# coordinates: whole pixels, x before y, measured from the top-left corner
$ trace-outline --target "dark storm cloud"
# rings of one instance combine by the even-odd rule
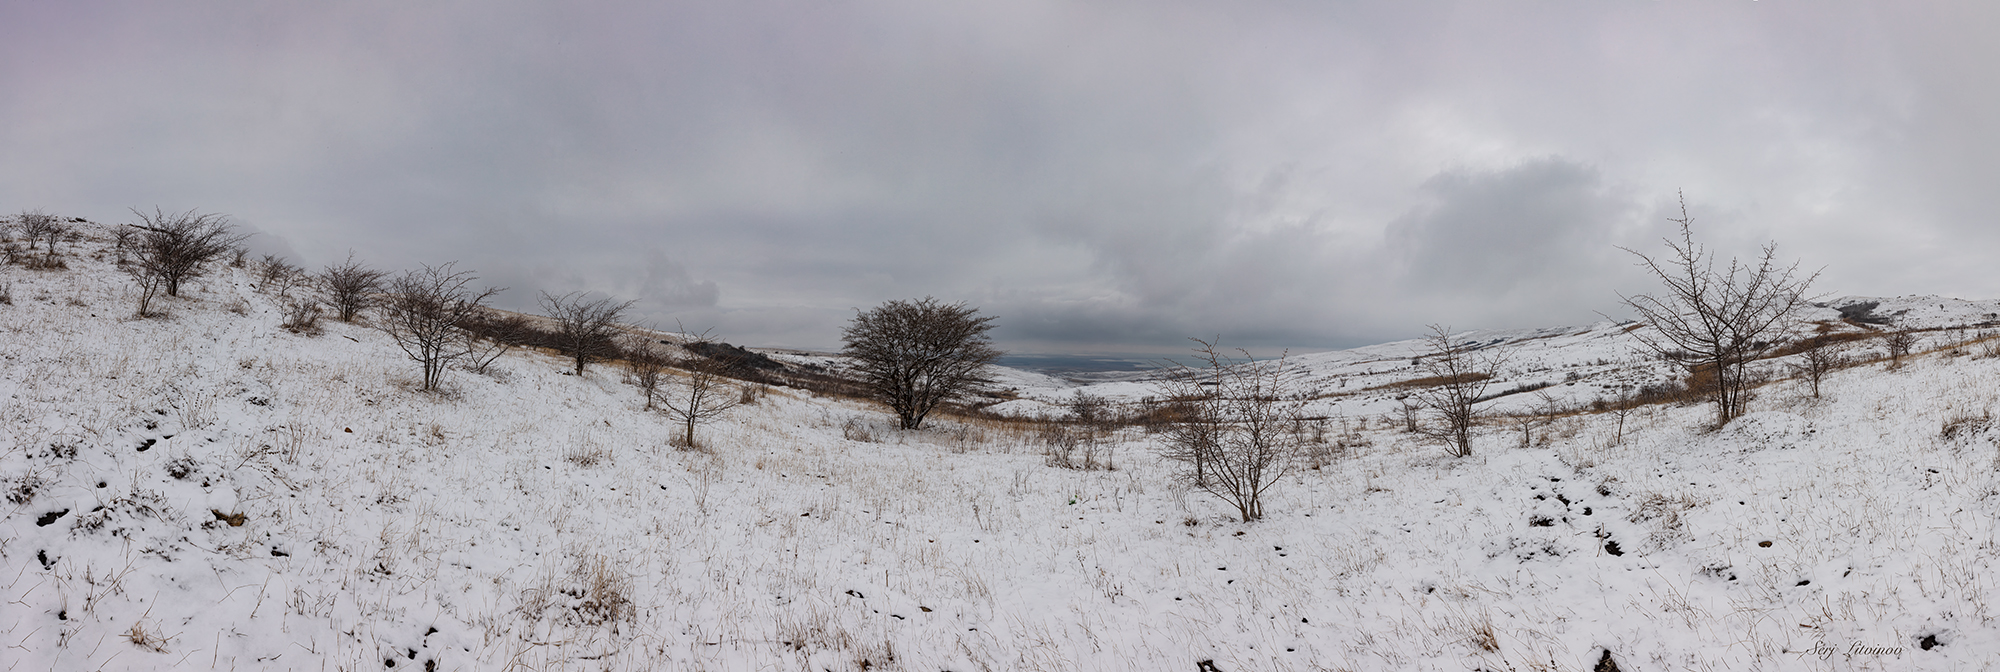
[[[1659,3],[857,2],[14,3],[0,17],[0,210],[38,207],[115,223],[129,206],[228,211],[313,267],[355,253],[385,269],[456,260],[498,286],[505,306],[530,309],[538,292],[598,291],[637,301],[642,320],[707,329],[748,344],[830,347],[855,308],[925,295],[980,304],[1010,347],[1055,350],[1175,347],[1194,334],[1252,346],[1332,347],[1410,336],[1432,321],[1468,328],[1574,323],[1616,310],[1616,290],[1644,287],[1619,246],[1653,247],[1683,187],[1705,237],[1730,255],[1775,238],[1842,292],[2000,295],[1977,249],[2000,242],[1992,218],[2000,95],[1991,71],[1996,10],[1976,3],[1748,2]]]

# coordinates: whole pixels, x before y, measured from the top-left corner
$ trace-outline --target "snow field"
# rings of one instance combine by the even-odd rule
[[[1113,437],[1115,472],[1050,468],[1030,426],[950,418],[912,433],[865,404],[780,389],[700,432],[706,451],[669,449],[673,428],[608,366],[570,377],[564,360],[524,351],[502,358],[490,376],[452,370],[443,395],[413,393],[418,370],[378,332],[334,322],[316,339],[283,332],[279,304],[241,271],[223,268],[165,304],[170,318],[129,320],[133,297],[95,240],[62,271],[6,269],[16,303],[0,307],[0,512],[0,668],[14,669],[1158,670],[1210,660],[1222,670],[1589,670],[1608,649],[1623,669],[1804,670],[1986,669],[2000,654],[1992,606],[2000,459],[1989,419],[2000,384],[2000,360],[1932,353],[1891,372],[1879,363],[1834,373],[1816,402],[1794,381],[1767,386],[1748,417],[1704,433],[1705,407],[1643,407],[1626,418],[1621,442],[1609,414],[1559,419],[1528,449],[1504,426],[1489,427],[1471,459],[1451,459],[1397,431],[1379,397],[1328,402],[1357,421],[1359,442],[1323,469],[1298,471],[1269,496],[1267,520],[1243,526],[1222,503],[1178,488],[1136,429]],[[1583,370],[1575,396],[1597,380],[1641,379],[1600,328],[1533,340],[1513,381]],[[1307,376],[1364,388],[1390,379],[1390,355],[1350,355]],[[1897,654],[1817,654],[1856,645],[1899,648]],[[1050,388],[1023,395],[1056,400],[1070,391]]]

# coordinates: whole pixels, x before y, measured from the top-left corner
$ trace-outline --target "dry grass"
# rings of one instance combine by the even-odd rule
[[[613,457],[610,447],[604,445],[586,431],[575,435],[564,449],[563,459],[579,466],[587,468],[610,463]]]
[[[323,310],[319,303],[309,300],[287,301],[284,308],[284,320],[280,326],[291,333],[316,338],[324,332],[319,323]]]
[[[592,554],[578,561],[576,582],[582,586],[575,608],[579,618],[587,625],[601,625],[630,619],[634,612],[632,580],[606,555]]]
[[[1475,383],[1491,379],[1491,374],[1483,372],[1475,372],[1459,376],[1432,376],[1399,381],[1371,387],[1363,389],[1362,392],[1372,392],[1417,389],[1433,387],[1459,382],[1466,383]]]
[[[879,442],[879,439],[867,422],[857,415],[846,419],[842,425],[842,435],[846,440],[867,443]]]
[[[156,629],[149,630],[144,619],[133,623],[131,627],[125,636],[130,642],[139,648],[157,653],[169,653],[167,646],[175,637],[160,634]]]
[[[1955,443],[1972,437],[1991,426],[1992,417],[1990,409],[1976,415],[1961,412],[1949,416],[1943,421],[1940,433],[1940,438],[1947,443]]]

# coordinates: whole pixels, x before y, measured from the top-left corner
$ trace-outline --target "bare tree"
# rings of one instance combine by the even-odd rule
[[[1210,476],[1210,464],[1218,458],[1222,434],[1227,424],[1224,408],[1215,398],[1222,371],[1213,366],[1197,368],[1174,363],[1159,376],[1163,401],[1148,415],[1153,429],[1162,435],[1162,458],[1186,465],[1187,471],[1177,475],[1176,479],[1198,488],[1206,487]]]
[[[1431,324],[1431,334],[1424,337],[1430,351],[1422,357],[1419,366],[1430,375],[1423,381],[1427,385],[1411,393],[1418,404],[1432,413],[1437,423],[1421,427],[1418,433],[1444,443],[1447,454],[1457,458],[1472,454],[1471,436],[1478,419],[1476,404],[1482,397],[1495,372],[1504,362],[1505,357],[1492,350],[1482,350],[1477,344],[1456,339],[1449,327]]]
[[[1299,418],[1298,402],[1283,377],[1284,358],[1258,363],[1244,350],[1240,359],[1228,356],[1212,341],[1193,339],[1197,344],[1192,365],[1173,363],[1160,377],[1161,392],[1178,409],[1164,431],[1162,457],[1187,465],[1176,477],[1192,487],[1214,495],[1235,507],[1244,523],[1263,517],[1262,495],[1277,484],[1296,464],[1300,436],[1289,430]]]
[[[124,271],[132,277],[139,291],[135,316],[142,318],[154,317],[163,314],[152,309],[152,302],[157,296],[164,283],[164,279],[143,264],[133,264],[124,267]]]
[[[1639,404],[1638,400],[1631,395],[1621,392],[1618,396],[1605,403],[1604,408],[1614,419],[1614,437],[1611,445],[1622,445],[1626,426],[1627,420],[1637,408]]]
[[[1808,381],[1814,398],[1821,398],[1821,383],[1825,375],[1837,369],[1845,364],[1845,358],[1836,352],[1833,347],[1822,341],[1815,340],[1801,354],[1798,362],[1790,366],[1794,374],[1804,378]]]
[[[1545,390],[1536,390],[1537,402],[1525,408],[1519,408],[1506,414],[1507,421],[1521,433],[1518,447],[1527,448],[1534,446],[1534,431],[1555,421],[1561,411],[1561,403]]]
[[[318,276],[318,285],[326,303],[334,308],[336,316],[343,322],[352,322],[369,303],[373,294],[379,291],[385,273],[367,267],[356,260],[351,251],[344,262],[324,267]]]
[[[1420,401],[1406,395],[1398,398],[1397,416],[1403,426],[1406,433],[1418,433],[1420,429],[1421,412],[1423,407]]]
[[[640,388],[646,399],[644,410],[650,410],[654,408],[659,388],[669,363],[669,358],[660,350],[657,340],[648,335],[634,335],[623,347],[627,381]]]
[[[1075,422],[1089,429],[1096,430],[1116,423],[1117,419],[1113,417],[1113,410],[1105,397],[1090,394],[1079,388],[1065,404]]]
[[[142,222],[130,225],[140,230],[137,266],[141,272],[157,277],[168,296],[177,296],[182,282],[200,275],[207,263],[232,250],[250,235],[235,233],[226,216],[218,214],[197,214],[193,210],[176,214],[163,213],[157,209],[152,215],[133,210]]]
[[[729,378],[724,375],[729,369],[729,363],[719,358],[703,355],[702,345],[714,342],[706,331],[681,345],[691,355],[681,360],[681,367],[685,370],[681,392],[664,395],[661,403],[666,413],[683,424],[684,432],[677,444],[688,449],[698,448],[694,433],[697,425],[713,422],[742,403],[743,396],[734,390]]]
[[[575,292],[558,296],[542,292],[541,303],[548,316],[558,322],[555,337],[557,349],[573,358],[576,374],[581,375],[588,363],[611,358],[618,354],[614,338],[618,321],[635,301],[616,302],[609,298],[590,299],[584,292]]]
[[[1720,427],[1744,412],[1752,382],[1746,365],[1774,343],[1784,340],[1795,328],[1799,311],[1810,303],[1806,293],[1818,274],[1799,276],[1797,265],[1779,266],[1774,243],[1765,245],[1754,265],[1731,259],[1725,270],[1717,270],[1715,255],[1692,241],[1691,220],[1682,197],[1680,218],[1668,220],[1680,225],[1680,239],[1666,239],[1671,258],[1656,259],[1623,247],[1666,286],[1664,294],[1619,297],[1654,330],[1632,332],[1646,348],[1686,370],[1692,390],[1709,398],[1716,408],[1716,426]]]
[[[918,429],[927,415],[942,403],[974,393],[987,382],[982,375],[986,367],[1001,356],[987,335],[995,318],[977,316],[977,310],[963,303],[943,304],[930,297],[914,301],[894,300],[858,315],[843,331],[844,355],[870,395],[889,406],[898,416],[901,429]]]
[[[1890,369],[1900,368],[1902,358],[1911,353],[1918,341],[1917,335],[1910,331],[1896,331],[1888,334],[1884,339],[1888,354],[1891,360]]]
[[[41,267],[54,267],[58,241],[71,232],[71,228],[60,218],[37,209],[20,213],[16,218],[17,226],[28,241],[30,250],[35,249],[38,241],[46,241],[47,245]]]
[[[503,289],[493,287],[474,292],[470,283],[477,279],[470,271],[453,271],[455,262],[436,267],[425,265],[421,270],[407,271],[391,279],[386,286],[387,296],[381,308],[382,318],[375,326],[388,334],[409,357],[423,368],[422,391],[436,390],[446,366],[472,352],[472,339],[463,326],[485,309],[482,303]]]

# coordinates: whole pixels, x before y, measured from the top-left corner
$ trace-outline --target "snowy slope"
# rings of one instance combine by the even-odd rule
[[[1532,448],[1497,426],[1481,435],[1474,458],[1455,459],[1392,428],[1393,394],[1363,390],[1410,376],[1410,342],[1293,358],[1297,374],[1354,433],[1336,461],[1288,475],[1267,501],[1268,519],[1241,525],[1219,501],[1177,488],[1143,432],[1105,437],[1116,471],[1072,471],[1048,466],[1032,427],[948,419],[912,433],[869,405],[779,389],[703,431],[708,453],[667,448],[672,428],[608,367],[565,376],[566,362],[531,352],[508,355],[489,376],[453,370],[445,395],[412,393],[418,369],[376,331],[335,323],[315,339],[280,330],[279,304],[239,269],[221,268],[166,303],[170,318],[132,320],[133,293],[97,231],[52,272],[0,266],[14,298],[0,313],[0,585],[0,669],[1186,670],[1207,659],[1221,670],[1590,670],[1608,653],[1625,670],[1989,669],[2000,656],[1993,578],[2000,547],[2000,435],[1988,418],[2000,392],[2000,362],[1975,345],[1925,354],[1895,372],[1878,363],[1835,373],[1818,401],[1792,381],[1765,387],[1747,418],[1703,434],[1704,407],[1646,407],[1629,417],[1577,415],[1550,425]],[[1632,350],[1626,326],[1477,334],[1515,352],[1501,385],[1544,380],[1579,401],[1667,375]],[[1974,323],[1993,303],[1884,298],[1876,311],[1924,327]],[[1022,375],[1011,380],[1025,396],[1055,399],[1075,388]],[[1149,393],[1141,383],[1086,388],[1132,400]],[[1927,332],[1930,347],[1969,337],[1970,332]]]
[[[1490,395],[1523,386],[1552,386],[1545,390],[1563,404],[1574,405],[1629,395],[1642,385],[1664,383],[1685,375],[1651,355],[1639,340],[1652,332],[1640,323],[1606,321],[1587,326],[1516,330],[1475,330],[1455,334],[1455,340],[1483,345],[1483,350],[1498,354],[1504,363],[1487,389]],[[1361,416],[1391,413],[1407,390],[1395,384],[1432,375],[1415,362],[1432,348],[1421,338],[1345,350],[1288,356],[1283,363],[1296,389],[1316,397],[1312,411],[1329,416]],[[1845,297],[1825,301],[1804,311],[1805,333],[1878,333],[1892,329],[1918,330],[1916,350],[1929,350],[2000,333],[2000,300],[1972,301],[1931,296],[1888,297]],[[1025,416],[1066,414],[1065,402],[1081,392],[1132,405],[1157,393],[1157,386],[1142,379],[1082,385],[1061,381],[1024,381],[1016,390],[1023,399],[996,407],[998,411]],[[1865,360],[1887,356],[1880,337],[1837,344],[1843,355]],[[1762,360],[1756,367],[1774,377],[1785,378],[1796,356]],[[1529,394],[1491,403],[1492,409],[1503,411],[1540,401]],[[1873,304],[1873,310],[1856,312],[1872,319],[1867,323],[1843,320],[1842,307]]]

